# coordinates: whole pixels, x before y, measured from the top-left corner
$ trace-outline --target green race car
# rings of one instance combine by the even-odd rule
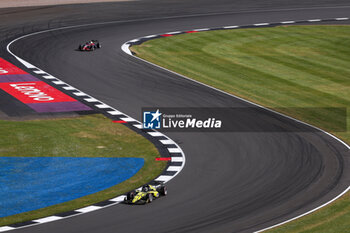
[[[141,190],[135,190],[128,193],[127,194],[124,200],[125,203],[130,204],[143,204],[150,203],[155,199],[161,196],[166,196],[167,194],[167,190],[165,185],[163,184],[157,186],[153,186],[153,185],[148,184],[143,186],[142,186]]]

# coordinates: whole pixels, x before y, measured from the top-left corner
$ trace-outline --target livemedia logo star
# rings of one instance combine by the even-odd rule
[[[162,113],[159,112],[159,109],[156,109],[158,110],[154,112],[150,111],[143,112],[143,128],[148,129],[160,129],[161,127],[161,117]]]

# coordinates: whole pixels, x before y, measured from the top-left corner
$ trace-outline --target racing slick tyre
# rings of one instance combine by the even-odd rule
[[[153,194],[149,193],[147,199],[147,203],[152,203],[153,199]]]
[[[135,192],[133,191],[129,192],[128,191],[126,198],[126,200],[132,200],[135,196]]]
[[[160,195],[166,196],[167,194],[167,190],[166,186],[161,186],[160,188],[159,186],[159,191],[157,191],[161,194]]]
[[[97,48],[101,48],[101,44],[99,42],[97,45]]]

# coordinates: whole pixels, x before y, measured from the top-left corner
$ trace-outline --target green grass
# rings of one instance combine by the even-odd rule
[[[293,221],[289,223],[266,232],[285,233],[283,232],[294,233],[315,233],[313,232],[322,233],[345,233],[350,232],[350,194],[349,192],[332,204],[321,209],[312,214],[306,216],[298,220]]]
[[[65,156],[74,157],[137,157],[144,158],[145,162],[144,167],[134,176],[128,180],[100,192],[67,202],[60,204],[37,210],[6,217],[0,218],[0,225],[5,225],[43,217],[58,213],[83,207],[124,193],[152,180],[164,170],[166,162],[155,161],[155,157],[159,156],[159,153],[153,144],[140,135],[137,134],[122,124],[117,124],[101,115],[96,115],[98,114],[72,118],[45,120],[17,121],[0,121],[0,156],[52,156],[61,157]]]
[[[350,132],[347,126],[350,122],[350,114],[346,114],[350,105],[350,26],[289,26],[268,28],[214,31],[180,35],[149,41],[138,46],[133,46],[132,49],[139,57],[209,85],[286,114],[319,127],[350,143]],[[350,228],[350,203],[348,194],[334,204],[321,210],[314,214],[273,230],[279,232],[343,232]]]

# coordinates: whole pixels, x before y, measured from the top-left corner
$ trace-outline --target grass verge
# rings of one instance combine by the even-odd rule
[[[71,201],[37,210],[11,216],[0,218],[0,225],[8,225],[14,223],[35,219],[87,206],[116,196],[138,187],[150,181],[160,174],[166,166],[166,162],[154,161],[159,154],[157,150],[152,143],[121,124],[117,124],[101,115],[97,114],[73,118],[45,120],[17,121],[0,121],[0,156],[39,156],[72,157],[135,157],[144,158],[145,163],[142,169],[133,177],[119,184],[105,190],[80,198]]]
[[[201,82],[286,114],[319,127],[335,135],[350,144],[350,132],[347,126],[350,122],[350,115],[346,114],[350,105],[350,26],[290,26],[267,28],[213,31],[179,35],[150,41],[130,48],[141,58]],[[349,193],[335,203],[321,210],[314,214],[272,230],[272,232],[347,232],[343,229],[350,229],[350,208]]]

